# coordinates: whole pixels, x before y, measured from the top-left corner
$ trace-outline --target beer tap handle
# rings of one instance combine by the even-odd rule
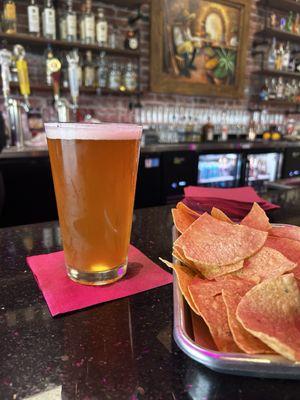
[[[78,70],[79,58],[78,54],[76,50],[73,50],[67,54],[68,70],[70,92],[73,104],[73,110],[75,111],[78,107],[79,86],[78,75]]]
[[[10,68],[12,61],[12,54],[9,50],[5,49],[1,49],[0,52],[0,62],[1,68],[2,88],[3,94],[6,104],[10,95],[10,87],[9,83],[11,79]]]
[[[25,58],[25,51],[24,47],[18,44],[13,47],[13,52],[16,57],[16,64],[18,76],[20,92],[21,94],[24,98],[24,103],[26,104],[21,104],[25,111],[27,111],[30,109],[30,105],[28,97],[29,97],[30,93],[30,86],[28,70],[28,66],[27,62]]]

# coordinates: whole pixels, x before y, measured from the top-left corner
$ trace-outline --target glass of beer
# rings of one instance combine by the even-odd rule
[[[109,284],[123,277],[127,268],[127,257],[130,239],[139,153],[142,127],[131,124],[107,124],[47,123],[45,126],[59,218],[62,235],[66,267],[68,275],[71,279],[82,284],[95,285],[102,285]]]

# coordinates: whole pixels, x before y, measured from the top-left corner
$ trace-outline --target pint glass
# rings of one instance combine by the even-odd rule
[[[102,285],[111,283],[119,279],[126,273],[127,265],[127,256],[130,238],[140,143],[142,128],[136,125],[124,124],[88,124],[66,123],[49,123],[45,125],[59,218],[62,235],[67,273],[72,280],[80,283],[92,285]]]

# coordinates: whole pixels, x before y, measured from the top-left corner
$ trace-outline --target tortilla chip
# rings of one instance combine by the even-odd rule
[[[276,250],[268,247],[263,247],[261,250],[251,257],[244,262],[244,267],[235,273],[236,276],[259,283],[264,280],[281,275],[294,269],[297,265],[285,257],[283,254]]]
[[[233,223],[233,221],[221,210],[215,207],[213,207],[211,211],[211,216],[216,219],[226,222],[231,223]]]
[[[272,227],[267,216],[265,212],[257,203],[253,203],[253,205],[250,211],[244,218],[241,222],[241,225],[244,225],[249,227],[252,228],[263,231],[269,231]]]
[[[244,262],[243,260],[242,260],[238,262],[234,264],[233,264],[218,266],[205,266],[200,264],[194,263],[196,267],[206,279],[213,280],[213,279],[221,277],[232,272],[241,270],[243,268]]]
[[[293,271],[293,273],[296,279],[300,279],[300,242],[298,241],[286,238],[277,237],[269,236],[267,239],[265,246],[272,248],[278,251],[284,255],[287,258],[298,265],[297,266]]]
[[[176,228],[180,233],[182,233],[194,222],[197,217],[194,216],[186,212],[182,212],[181,210],[177,209],[172,209],[171,212],[172,210],[173,221]]]
[[[235,264],[242,260],[249,257],[258,251],[264,245],[268,233],[237,224],[230,224],[216,219],[205,213],[198,218],[175,242],[174,245],[182,249],[185,257],[195,263],[207,266],[217,266]]]
[[[228,324],[225,304],[221,295],[220,294],[212,297],[199,296],[193,299],[198,312],[206,323],[209,329],[213,339],[219,351],[226,352],[238,352],[240,351],[234,341]]]
[[[272,236],[286,238],[295,240],[300,241],[300,227],[298,226],[279,226],[277,227],[272,227],[269,233]]]
[[[236,310],[238,305],[242,298],[254,285],[249,282],[244,281],[243,285],[241,285],[234,290],[235,291],[230,291],[223,288],[222,293],[223,298],[226,308],[229,326],[235,342],[241,350],[248,354],[253,354],[272,353],[274,352],[258,339],[245,330],[236,317]]]
[[[186,266],[188,266],[188,267],[196,272],[198,272],[198,270],[194,263],[191,261],[185,258],[185,257],[182,250],[178,247],[174,247],[173,249],[173,253],[172,254],[175,258]]]
[[[192,323],[194,339],[194,341],[202,347],[212,350],[217,350],[217,349],[207,325],[203,319],[202,317],[191,311]]]
[[[293,361],[300,361],[300,292],[296,281],[293,274],[288,274],[273,278],[265,281],[251,289],[241,300],[237,308],[237,318],[246,330],[258,338],[275,351],[285,357]]]
[[[195,211],[187,206],[187,205],[182,202],[178,202],[180,203],[177,203],[176,208],[177,209],[183,212],[185,212],[196,217],[197,219],[201,214],[196,211]]]
[[[160,260],[170,268],[171,268],[175,271],[178,282],[179,287],[182,294],[189,305],[194,312],[197,313],[197,310],[195,306],[189,291],[188,288],[196,274],[189,268],[178,264],[174,264],[167,261],[161,258],[159,258]]]

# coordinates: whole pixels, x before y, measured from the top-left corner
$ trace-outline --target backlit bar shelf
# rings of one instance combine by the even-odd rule
[[[9,34],[0,32],[0,41],[6,41],[13,44],[22,44],[41,48],[45,48],[47,45],[51,45],[53,48],[60,49],[72,49],[77,48],[80,50],[88,50],[99,53],[103,51],[108,55],[116,56],[120,56],[130,58],[139,58],[140,56],[139,51],[134,51],[132,50],[103,47],[101,47],[96,44],[84,44],[78,41],[74,42],[67,41],[63,40],[54,40],[41,37],[36,37],[26,34]]]

